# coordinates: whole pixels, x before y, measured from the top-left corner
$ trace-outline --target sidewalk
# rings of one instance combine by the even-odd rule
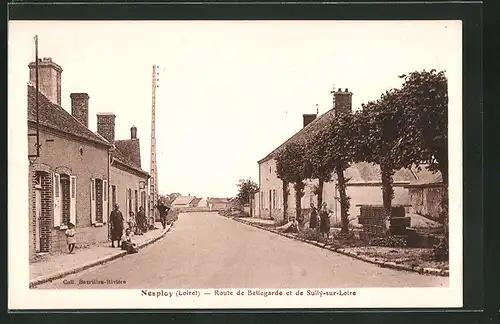
[[[40,260],[30,263],[30,288],[43,283],[64,277],[70,274],[76,273],[92,267],[98,265],[108,262],[126,255],[126,251],[116,248],[111,248],[111,242],[104,242],[97,245],[81,249],[76,249],[74,254],[60,253],[62,254],[46,255]],[[162,228],[161,224],[158,223],[154,226],[158,228],[141,235],[134,236],[134,240],[137,245],[141,249],[155,242],[163,237],[170,229],[173,224],[167,225],[166,230]]]

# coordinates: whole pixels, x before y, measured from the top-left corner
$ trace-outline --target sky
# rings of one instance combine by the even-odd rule
[[[39,37],[39,57],[49,57],[62,67],[62,107],[71,112],[70,92],[84,92],[89,94],[89,128],[97,131],[96,113],[113,111],[116,116],[116,139],[129,139],[132,124],[138,128],[143,170],[150,171],[150,149],[153,64],[159,66],[159,86],[156,93],[156,137],[159,192],[165,194],[173,192],[200,197],[230,197],[236,195],[238,180],[250,178],[258,183],[258,161],[302,128],[302,114],[315,113],[317,104],[321,115],[332,107],[331,88],[348,88],[353,94],[353,109],[358,109],[362,103],[377,99],[385,90],[401,86],[400,74],[425,69],[446,70],[450,82],[461,83],[461,24],[457,21],[280,21],[190,21],[152,22],[10,21],[8,25],[9,115],[16,114],[14,121],[20,125],[9,125],[9,136],[26,134],[26,85],[29,80],[28,63],[34,61],[34,34]]]

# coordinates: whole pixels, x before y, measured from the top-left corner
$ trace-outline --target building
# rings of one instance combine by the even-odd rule
[[[132,211],[136,215],[141,205],[146,213],[150,210],[147,205],[149,200],[147,190],[148,186],[149,174],[141,168],[140,140],[137,136],[137,129],[134,125],[130,129],[130,139],[120,140],[115,140],[115,124],[116,116],[112,113],[99,113],[97,116],[97,133],[103,138],[113,145],[111,152],[110,177],[110,206],[119,205],[126,222],[130,221],[130,216]]]
[[[208,207],[208,203],[207,200],[202,198],[202,200],[201,198],[197,205],[197,207],[202,208],[206,208]]]
[[[188,195],[190,196],[180,196],[175,199],[172,203],[172,208],[183,208],[196,207],[197,204],[194,204],[195,202],[196,197],[192,196]]]
[[[230,199],[228,198],[207,198],[207,200],[208,206],[210,211],[219,211],[228,209],[230,203]]]
[[[427,170],[422,165],[422,170],[416,174],[416,180],[405,186],[409,191],[409,202],[412,208],[411,212],[438,222],[442,221],[441,216],[442,209],[441,204],[443,195],[446,188],[442,181],[442,176],[440,172],[433,173]]]
[[[283,205],[283,192],[282,181],[276,176],[276,153],[289,142],[302,140],[309,134],[329,124],[339,112],[352,111],[352,93],[345,88],[345,92],[339,89],[334,94],[334,107],[322,115],[310,114],[303,114],[303,128],[289,139],[258,162],[259,168],[259,185],[260,191],[254,196],[252,214],[261,218],[272,218],[276,220],[282,220],[284,216]],[[347,195],[351,197],[349,214],[352,222],[357,220],[359,204],[382,204],[382,188],[379,166],[367,163],[357,163],[351,165],[345,172],[346,178],[350,179],[347,183]],[[393,204],[409,205],[408,191],[405,186],[416,179],[414,172],[404,169],[396,172],[393,178],[394,194]],[[340,222],[340,202],[334,173],[333,181],[324,184],[323,191],[323,200],[333,212],[335,216],[331,223]],[[317,196],[314,192],[314,188],[318,183],[318,179],[307,181],[301,202],[301,206],[304,211],[308,211],[311,202],[317,205]],[[289,184],[289,190],[287,216],[295,216],[295,195],[293,184]]]
[[[84,93],[71,94],[71,114],[61,107],[61,80],[62,68],[49,58],[39,59],[39,89],[38,98],[39,114],[39,135],[40,151],[39,157],[30,158],[29,177],[30,194],[29,199],[30,212],[29,217],[29,247],[30,257],[37,253],[62,251],[67,249],[65,234],[68,222],[75,224],[77,242],[87,244],[108,240],[107,219],[108,196],[107,192],[109,177],[109,150],[112,146],[106,140],[89,130],[88,125],[88,95]],[[37,99],[35,69],[36,64],[32,61],[29,65],[30,75],[30,83],[27,90],[28,134],[36,134],[36,105]],[[36,136],[29,136],[29,155],[36,152]]]

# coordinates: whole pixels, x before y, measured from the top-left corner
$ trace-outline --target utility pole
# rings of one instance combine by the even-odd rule
[[[159,73],[157,71],[158,66],[154,65],[152,75],[152,113],[151,136],[151,144],[150,151],[151,149],[150,166],[150,209],[151,215],[156,222],[156,206],[158,199],[157,174],[156,151],[156,137],[155,133],[156,113],[156,90],[158,87],[157,81],[159,81],[158,76]]]

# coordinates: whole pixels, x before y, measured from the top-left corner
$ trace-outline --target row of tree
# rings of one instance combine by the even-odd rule
[[[448,106],[447,79],[444,71],[428,71],[422,70],[399,76],[404,81],[401,88],[388,90],[377,100],[362,105],[362,110],[337,114],[325,127],[308,131],[305,137],[288,143],[276,154],[277,176],[282,180],[283,186],[284,218],[287,219],[289,184],[293,184],[296,200],[296,216],[299,221],[303,219],[301,212],[301,199],[304,194],[305,180],[318,179],[317,192],[319,207],[322,203],[323,185],[335,175],[340,196],[342,232],[348,233],[348,222],[349,198],[346,193],[346,183],[350,180],[345,177],[344,172],[350,164],[364,161],[380,165],[384,211],[387,221],[390,217],[392,208],[393,190],[392,183],[394,173],[402,168],[420,167],[424,162],[432,172],[440,171],[445,186],[442,209],[442,219],[447,228],[448,209],[447,200],[448,174]]]

